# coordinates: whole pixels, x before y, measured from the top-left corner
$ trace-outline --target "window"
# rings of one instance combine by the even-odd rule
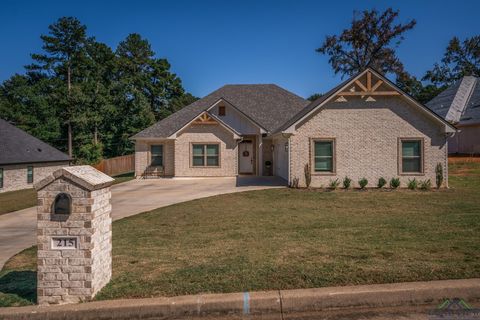
[[[401,173],[423,173],[423,141],[420,139],[401,139]]]
[[[151,166],[163,166],[163,145],[151,145]]]
[[[65,193],[61,193],[56,196],[54,203],[53,210],[54,215],[55,214],[70,214],[71,206],[71,199],[69,195]]]
[[[225,116],[226,114],[226,110],[225,106],[219,106],[218,112],[219,116]]]
[[[219,144],[192,144],[192,167],[201,167],[203,166],[208,167],[219,167]]]
[[[334,139],[319,139],[317,140],[313,140],[313,171],[316,173],[334,173],[335,169],[334,144]]]
[[[31,184],[32,182],[33,184],[34,177],[33,166],[28,166],[27,169],[27,183]]]
[[[3,188],[4,172],[3,168],[0,168],[0,188]]]

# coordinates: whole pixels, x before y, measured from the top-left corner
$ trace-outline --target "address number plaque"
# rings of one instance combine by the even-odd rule
[[[77,237],[52,237],[51,241],[51,245],[52,249],[77,249],[77,245],[78,241]]]

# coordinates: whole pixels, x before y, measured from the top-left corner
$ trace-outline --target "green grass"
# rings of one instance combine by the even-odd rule
[[[37,201],[37,192],[33,189],[26,189],[22,190],[0,193],[0,215],[3,214],[35,206]],[[122,183],[134,179],[134,173],[132,172],[112,177],[115,178],[114,184]]]
[[[3,214],[35,206],[37,201],[37,195],[35,189],[25,189],[23,190],[13,191],[2,193],[0,193],[0,215]]]
[[[266,290],[445,279],[480,277],[480,196],[480,163],[451,165],[450,180],[451,189],[427,192],[406,190],[386,191],[334,191],[278,189],[223,195],[179,204],[116,221],[113,225],[113,279],[98,295],[96,299],[109,299],[190,294],[205,292],[235,292],[249,290]],[[22,270],[14,266],[22,261],[33,268],[34,258],[28,251],[13,258],[2,272]]]

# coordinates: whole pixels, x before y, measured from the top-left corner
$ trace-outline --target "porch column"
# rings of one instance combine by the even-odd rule
[[[256,175],[260,176],[263,176],[263,138],[261,134],[257,136],[259,137],[258,138],[257,159],[258,157],[257,165],[258,171],[257,169],[258,174]]]

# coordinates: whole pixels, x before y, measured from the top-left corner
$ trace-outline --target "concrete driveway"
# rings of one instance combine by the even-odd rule
[[[112,186],[112,218],[116,220],[143,212],[170,205],[195,199],[222,194],[253,190],[284,187],[287,182],[277,177],[246,177],[210,178],[185,178],[163,179],[135,180]],[[22,250],[36,244],[36,207],[33,207],[6,214],[0,216],[0,270],[10,257]]]

